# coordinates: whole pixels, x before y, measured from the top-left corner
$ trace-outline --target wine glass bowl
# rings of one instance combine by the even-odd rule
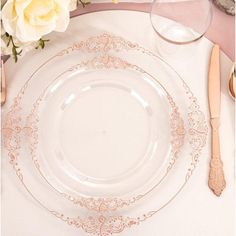
[[[201,38],[206,32],[210,25],[212,18],[212,8],[211,4],[209,0],[153,0],[152,7],[150,15],[152,25],[157,34],[162,38],[169,42],[177,44],[184,44],[193,42]]]

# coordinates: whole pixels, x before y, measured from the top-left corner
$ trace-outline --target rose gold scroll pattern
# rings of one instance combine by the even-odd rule
[[[44,175],[41,169],[39,162],[37,158],[37,149],[39,141],[38,138],[38,124],[39,120],[38,113],[38,109],[41,101],[42,101],[46,88],[40,96],[33,105],[33,109],[31,110],[30,114],[27,118],[27,127],[32,130],[27,134],[27,138],[29,142],[29,146],[32,159],[36,167],[40,174],[51,187],[62,195],[67,199],[71,201],[75,204],[93,211],[101,212],[114,211],[120,208],[131,205],[141,199],[149,193],[154,189],[160,184],[171,169],[176,161],[178,153],[184,142],[185,130],[183,121],[178,111],[178,108],[170,95],[166,90],[168,100],[171,108],[170,120],[171,136],[171,147],[172,145],[171,156],[166,171],[164,175],[159,182],[146,192],[133,197],[129,199],[113,198],[104,198],[81,197],[79,196],[75,197],[70,195],[66,193],[60,192],[50,183]],[[86,69],[112,69],[132,69],[140,72],[145,74],[146,72],[140,68],[125,61],[119,58],[107,55],[96,57],[91,60],[82,62],[70,68],[62,73],[54,79],[54,81],[61,77],[65,73],[77,70],[81,68]]]
[[[190,139],[190,143],[193,148],[191,155],[192,161],[185,178],[184,182],[177,192],[160,208],[142,215],[141,217],[133,217],[135,218],[120,216],[107,216],[101,215],[83,218],[78,217],[74,218],[68,217],[56,211],[50,210],[41,203],[27,187],[23,179],[23,174],[17,162],[17,158],[19,154],[20,144],[20,139],[19,135],[21,128],[19,128],[20,120],[17,113],[21,111],[18,104],[29,82],[37,71],[48,62],[59,56],[62,56],[74,50],[82,49],[88,52],[99,52],[105,48],[107,52],[111,50],[119,51],[124,50],[135,50],[148,55],[152,57],[160,59],[158,56],[135,43],[134,44],[120,37],[107,34],[105,34],[98,36],[89,38],[87,41],[69,47],[49,59],[37,69],[26,82],[14,100],[13,104],[6,116],[2,131],[3,131],[4,145],[8,153],[10,162],[17,176],[29,194],[45,209],[55,216],[68,224],[82,229],[86,232],[100,236],[106,236],[121,232],[125,229],[129,228],[134,225],[138,225],[154,215],[173,201],[175,198],[183,189],[196,168],[202,148],[205,146],[208,130],[205,118],[198,104],[197,99],[193,94],[188,86],[183,79],[179,76],[183,84],[185,91],[188,96],[190,103],[188,114],[190,128],[188,132]],[[88,44],[92,39],[94,43],[94,46]],[[95,46],[97,41],[100,46]]]

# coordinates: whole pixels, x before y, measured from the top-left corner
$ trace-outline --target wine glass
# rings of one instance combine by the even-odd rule
[[[177,44],[184,44],[188,43],[193,42],[199,39],[205,34],[207,30],[210,25],[212,18],[212,8],[210,0],[153,0],[152,7],[150,15],[152,25],[157,34],[162,38],[169,42]]]

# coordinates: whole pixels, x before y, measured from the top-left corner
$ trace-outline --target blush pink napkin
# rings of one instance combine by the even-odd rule
[[[235,20],[234,22],[235,17],[226,14],[218,9],[213,5],[213,17],[211,25],[207,32],[205,36],[210,40],[215,43],[219,44],[221,48],[230,58],[233,62],[235,59]],[[80,8],[75,11],[71,13],[71,16],[75,16],[86,13],[104,10],[114,10],[112,9],[121,10],[132,10],[146,12],[150,12],[151,4],[149,3],[120,3],[116,4],[108,3],[101,3],[97,4],[92,4],[83,9],[84,8]]]

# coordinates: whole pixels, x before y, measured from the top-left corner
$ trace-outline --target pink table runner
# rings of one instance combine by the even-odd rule
[[[235,20],[234,22],[235,17],[226,14],[221,11],[214,6],[213,7],[213,19],[210,27],[207,32],[205,36],[210,40],[220,45],[221,48],[230,58],[233,62],[235,59]],[[86,13],[104,10],[133,10],[137,11],[150,12],[151,3],[121,3],[117,4],[107,3],[100,3],[98,4],[92,4],[83,9],[81,7],[75,11],[71,13],[71,16],[75,16]]]

